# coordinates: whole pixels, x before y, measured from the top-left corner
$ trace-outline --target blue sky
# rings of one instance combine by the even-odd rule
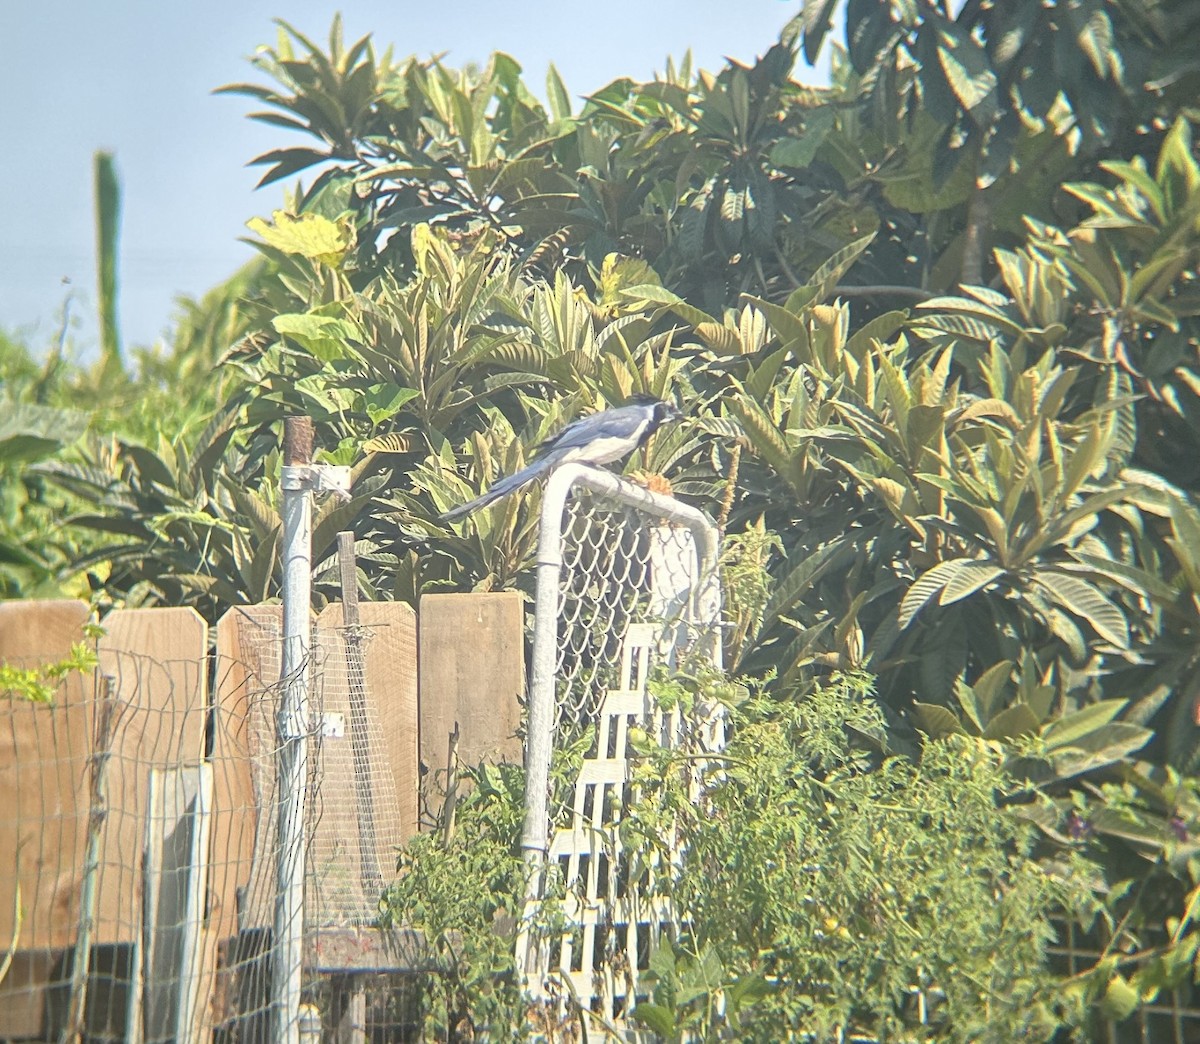
[[[279,205],[282,185],[253,190],[260,171],[244,166],[256,154],[300,139],[243,118],[251,99],[211,94],[222,83],[257,78],[245,57],[274,38],[273,17],[283,17],[307,34],[323,40],[334,12],[344,6],[347,39],[371,32],[380,51],[391,43],[398,57],[446,52],[450,65],[484,61],[493,50],[507,51],[523,65],[528,82],[540,93],[548,63],[554,61],[573,95],[583,95],[622,75],[646,79],[690,46],[698,66],[717,70],[725,55],[747,62],[765,50],[799,8],[799,0],[616,0],[587,5],[546,0],[422,3],[358,0],[352,5],[309,0],[172,2],[168,0],[59,0],[41,4],[14,0],[0,5],[0,37],[6,44],[0,77],[0,327],[41,350],[57,336],[63,300],[71,293],[75,349],[88,356],[96,343],[91,167],[95,149],[114,151],[123,189],[120,262],[122,334],[127,344],[151,345],[168,329],[177,293],[198,295],[234,271],[252,252],[239,241],[246,221]]]

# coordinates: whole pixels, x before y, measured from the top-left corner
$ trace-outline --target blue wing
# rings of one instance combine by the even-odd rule
[[[546,450],[583,448],[598,440],[619,439],[631,439],[631,448],[635,447],[637,437],[649,421],[649,411],[643,405],[632,405],[604,411],[575,420],[543,444]]]
[[[511,476],[500,480],[481,496],[446,512],[440,517],[444,521],[452,521],[490,504],[527,484],[562,463],[577,462],[604,464],[621,458],[636,448],[653,421],[653,407],[645,404],[637,404],[604,411],[575,420],[542,444],[538,454],[531,463]]]

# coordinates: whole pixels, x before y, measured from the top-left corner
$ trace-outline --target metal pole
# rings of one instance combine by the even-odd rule
[[[303,945],[304,835],[309,729],[308,653],[310,637],[311,559],[311,470],[313,431],[311,418],[286,419],[281,485],[283,496],[283,626],[281,668],[282,697],[277,722],[278,861],[274,916],[271,1022],[273,1044],[299,1044]]]
[[[578,466],[567,465],[551,473],[544,489],[539,523],[531,681],[529,693],[526,756],[526,804],[521,846],[527,869],[525,904],[519,923],[517,954],[527,992],[540,997],[546,970],[538,942],[529,930],[528,917],[543,892],[545,863],[548,851],[548,818],[549,772],[553,746],[554,690],[557,667],[557,640],[559,589],[562,560],[561,526],[566,499],[578,473]]]
[[[557,613],[562,556],[561,527],[566,498],[575,479],[576,467],[566,466],[552,473],[545,487],[541,509],[536,572],[535,612],[526,760],[526,777],[527,802],[521,846],[527,863],[535,865],[544,860],[547,850],[547,812],[550,762],[552,753],[555,678],[557,665]]]

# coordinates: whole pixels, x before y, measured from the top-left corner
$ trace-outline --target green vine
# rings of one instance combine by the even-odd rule
[[[72,674],[84,675],[94,670],[98,664],[94,640],[102,630],[94,625],[85,625],[84,632],[89,641],[74,643],[68,656],[56,662],[28,668],[6,663],[0,663],[0,697],[22,701],[45,704],[51,703],[64,680]]]

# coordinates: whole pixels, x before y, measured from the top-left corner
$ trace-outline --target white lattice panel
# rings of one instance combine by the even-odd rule
[[[631,624],[625,636],[620,658],[619,687],[607,690],[596,715],[597,740],[583,763],[573,793],[569,825],[552,834],[549,859],[558,868],[568,890],[563,912],[576,931],[562,941],[554,964],[559,974],[569,979],[575,997],[609,1021],[621,1025],[638,998],[638,979],[661,935],[679,922],[679,914],[666,896],[647,895],[655,866],[632,868],[620,840],[620,818],[630,798],[631,751],[627,734],[636,725],[662,745],[673,747],[683,743],[685,727],[711,738],[717,735],[709,721],[686,722],[678,711],[663,712],[646,693],[646,682],[652,664],[671,658],[676,648],[664,646],[664,626],[659,622]],[[638,870],[647,872],[640,886],[629,879],[640,876]]]

